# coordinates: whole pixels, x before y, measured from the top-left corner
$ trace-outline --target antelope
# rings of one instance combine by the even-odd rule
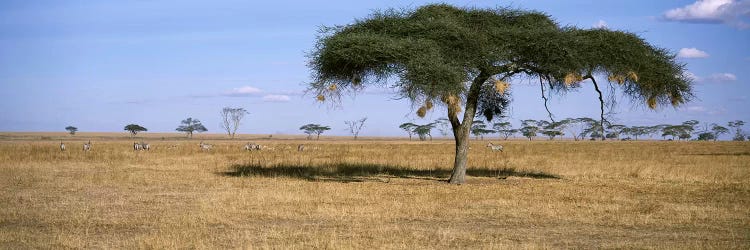
[[[297,151],[301,152],[304,151],[305,147],[305,145],[303,144],[299,144],[297,148]]]
[[[65,151],[66,149],[66,148],[65,144],[61,141],[60,146],[61,151]]]
[[[83,151],[87,152],[91,150],[92,145],[90,141],[90,139],[87,143],[83,144]]]
[[[492,151],[498,151],[503,152],[503,146],[501,145],[494,145],[494,144],[490,142],[486,147],[490,147]]]
[[[206,151],[210,151],[213,146],[212,144],[204,144],[202,140],[199,144],[199,148],[200,146],[201,150]]]

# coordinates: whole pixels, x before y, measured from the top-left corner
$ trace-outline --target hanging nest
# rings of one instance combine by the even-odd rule
[[[362,77],[358,74],[356,74],[352,77],[352,81],[351,79],[353,85],[356,86],[357,86],[361,85],[362,81]]]
[[[648,107],[652,109],[656,109],[657,103],[656,97],[652,96],[653,97],[649,97],[647,100]]]
[[[494,86],[497,93],[502,94],[509,88],[509,83],[499,80],[495,80]]]
[[[625,81],[625,76],[621,75],[614,74],[610,74],[608,77],[608,81],[613,82],[617,82],[619,84],[623,84]]]
[[[428,109],[424,106],[423,106],[419,108],[416,113],[417,113],[417,114],[420,118],[424,118],[426,114],[427,110]]]
[[[423,107],[424,107],[428,110],[432,109],[433,108],[433,104],[431,100],[427,99],[429,100],[426,100]]]
[[[456,113],[461,112],[462,110],[460,103],[460,99],[457,96],[453,95],[444,95],[441,97],[441,101],[448,105],[449,109],[455,110]]]
[[[323,94],[318,94],[320,95],[317,95],[316,99],[321,102],[325,101],[326,100],[325,96],[321,95]]]
[[[670,100],[672,105],[674,106],[678,106],[683,100],[681,96],[670,95]]]
[[[331,84],[327,89],[330,91],[336,91],[337,89],[337,88],[336,84]]]
[[[638,76],[634,71],[629,71],[627,74],[627,76],[630,80],[634,82],[638,82],[639,77]]]
[[[583,77],[579,74],[577,72],[573,72],[567,74],[564,79],[564,84],[568,86],[583,81]]]

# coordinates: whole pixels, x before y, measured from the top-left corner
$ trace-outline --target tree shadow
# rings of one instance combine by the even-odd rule
[[[704,153],[688,154],[684,154],[682,155],[701,156],[750,156],[750,152],[738,152],[732,153],[726,152],[722,152],[720,153]]]
[[[340,164],[320,166],[312,166],[280,165],[268,167],[264,167],[257,164],[245,164],[231,165],[230,171],[218,173],[222,175],[234,177],[251,177],[255,176],[266,177],[285,177],[302,179],[312,181],[356,182],[371,181],[387,182],[391,178],[398,178],[432,180],[446,180],[451,174],[451,169],[411,169],[407,167],[373,164],[350,164]],[[540,179],[560,179],[560,176],[542,172],[522,171],[518,171],[512,168],[495,169],[483,168],[469,168],[467,171],[467,176],[481,177],[492,177],[502,179],[512,176]]]

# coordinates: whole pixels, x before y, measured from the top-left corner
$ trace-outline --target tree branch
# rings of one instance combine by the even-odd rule
[[[589,74],[584,77],[584,79],[591,79],[595,88],[596,92],[598,93],[598,97],[600,102],[600,127],[602,140],[604,141],[606,137],[605,132],[604,123],[606,119],[604,117],[604,105],[605,105],[602,93],[599,88],[597,83],[593,76]]]

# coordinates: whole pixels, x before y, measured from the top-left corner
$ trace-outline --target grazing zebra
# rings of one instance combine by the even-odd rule
[[[204,144],[202,140],[199,144],[199,148],[200,146],[201,150],[206,151],[210,151],[212,149],[213,145],[211,144]]]
[[[135,151],[142,150],[150,150],[150,145],[147,143],[143,142],[137,143],[139,142],[134,142],[134,149]]]
[[[83,151],[87,152],[91,150],[92,145],[90,141],[90,139],[87,143],[83,144]]]
[[[494,144],[490,142],[487,146],[488,147],[490,147],[492,151],[498,151],[503,152],[503,146],[501,145],[494,145]]]
[[[244,144],[244,150],[250,151],[257,150],[261,150],[261,145],[253,143],[248,142],[245,146]]]
[[[65,151],[66,149],[66,148],[65,144],[61,141],[60,146],[61,151]]]
[[[300,152],[304,151],[305,147],[305,145],[303,144],[299,144],[297,148],[297,151],[301,151]]]
[[[140,144],[141,150],[151,151],[150,150],[150,144],[148,143],[146,143],[142,141]]]

